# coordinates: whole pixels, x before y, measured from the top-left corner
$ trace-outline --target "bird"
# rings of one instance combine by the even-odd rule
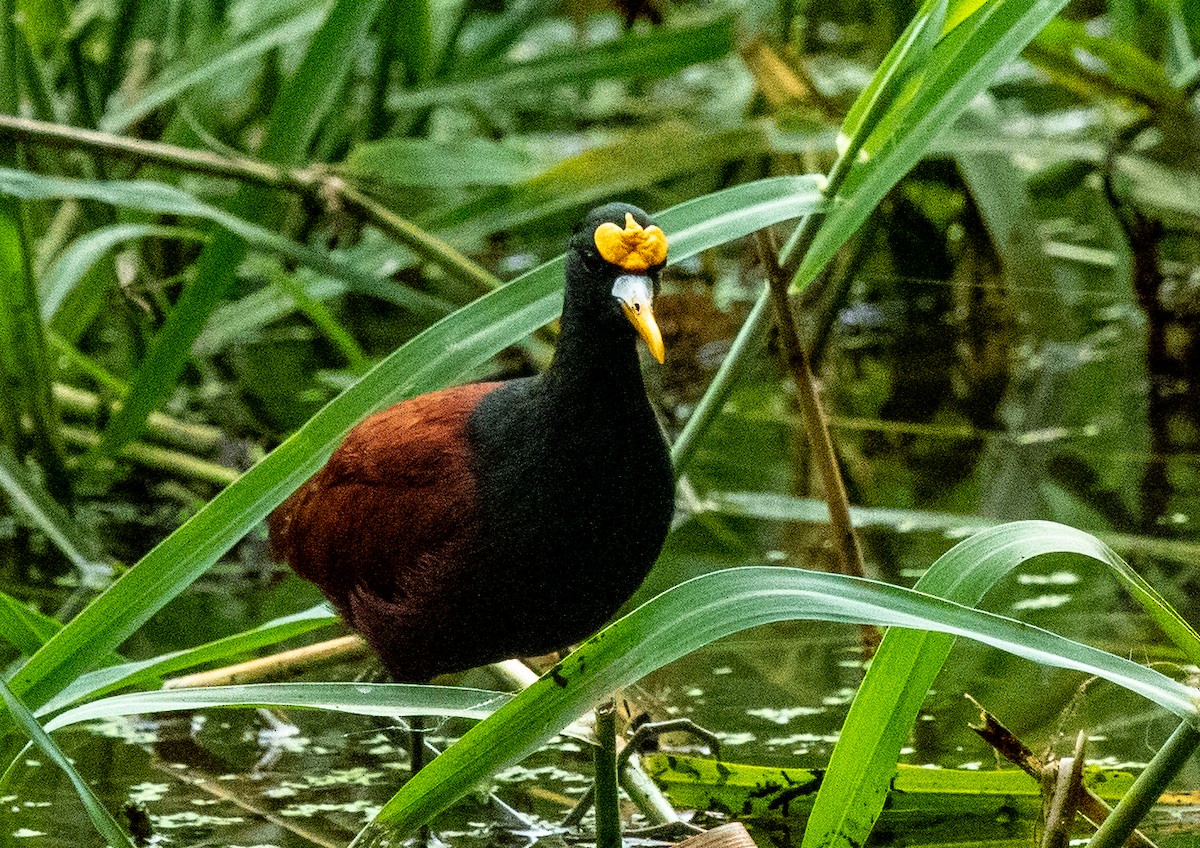
[[[548,368],[537,376],[453,387],[408,399],[366,418],[351,430],[323,467],[273,512],[268,519],[271,554],[318,587],[352,628],[360,632],[396,682],[417,682],[506,659],[549,654],[566,648],[598,631],[637,590],[660,553],[673,517],[675,482],[668,448],[644,387],[637,342],[640,336],[657,362],[664,362],[664,344],[651,307],[667,257],[667,237],[642,209],[625,203],[610,203],[589,211],[569,237],[559,338]]]

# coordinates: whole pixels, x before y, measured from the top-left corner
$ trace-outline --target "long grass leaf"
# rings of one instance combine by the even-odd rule
[[[22,198],[38,200],[74,198],[93,200],[125,209],[211,221],[254,248],[283,257],[324,275],[343,279],[351,289],[376,296],[428,317],[445,315],[449,308],[445,302],[363,271],[355,265],[281,235],[246,218],[204,202],[187,192],[167,184],[148,181],[98,181],[56,177],[0,167],[0,193]],[[105,239],[114,234],[109,230]]]
[[[140,434],[148,417],[174,387],[190,356],[191,348],[210,315],[232,287],[238,266],[245,255],[246,243],[225,229],[203,250],[195,268],[195,276],[187,284],[136,373],[124,403],[105,428],[98,452],[111,456]],[[259,156],[282,165],[295,165],[305,160],[320,123],[343,95],[347,78],[381,0],[338,0],[310,42],[298,68],[282,89],[272,108]],[[243,185],[229,206],[233,214],[271,231],[282,221],[280,194],[256,185]]]
[[[562,51],[520,64],[485,67],[474,74],[403,92],[390,99],[389,106],[397,110],[422,108],[460,100],[485,100],[520,91],[533,91],[567,83],[574,85],[604,78],[643,79],[668,76],[694,64],[720,59],[734,48],[734,18],[726,15],[693,27],[659,28],[647,33],[631,33],[615,40],[580,50]]]
[[[284,87],[273,105],[260,156],[268,161],[284,165],[298,165],[306,160],[310,146],[322,122],[346,95],[345,85],[383,0],[337,0],[308,47],[300,65]]]
[[[867,87],[858,96],[843,121],[839,143],[839,155],[847,157],[852,161],[906,81],[917,72],[940,36],[946,13],[946,0],[931,0],[923,5],[880,64]]]
[[[359,715],[390,717],[434,715],[481,720],[514,697],[507,693],[462,687],[409,684],[380,684],[337,682],[298,682],[186,688],[133,693],[101,699],[64,712],[45,723],[48,731],[99,718],[118,716],[216,708],[285,707],[316,709]]]
[[[40,308],[43,321],[49,324],[62,305],[88,275],[92,268],[110,251],[120,244],[140,239],[155,238],[200,241],[207,237],[197,230],[180,227],[134,223],[123,223],[105,226],[82,235],[69,244],[42,273],[39,282]]]
[[[385,138],[355,146],[340,167],[349,175],[397,186],[419,186],[443,188],[460,188],[470,186],[502,186],[518,183],[534,177],[549,165],[546,156],[512,141],[499,141],[481,138],[468,138],[439,143],[427,138]]]
[[[23,417],[32,428],[32,438],[49,487],[61,496],[68,491],[57,417],[51,394],[52,379],[50,363],[46,350],[45,330],[37,306],[37,292],[32,270],[31,247],[20,205],[11,198],[0,197],[0,377],[4,378],[3,423],[0,433],[10,444],[17,444]]]
[[[99,539],[77,524],[66,511],[29,472],[6,445],[0,445],[0,489],[14,509],[18,509],[45,534],[72,564],[87,585],[100,587],[112,576],[112,568],[104,562],[103,547]]]
[[[32,609],[6,593],[0,591],[0,637],[12,644],[24,655],[32,655],[53,635],[62,627],[61,623]]]
[[[35,712],[40,716],[50,714],[79,701],[95,698],[121,688],[141,685],[173,673],[213,662],[225,661],[335,623],[340,619],[326,606],[321,604],[304,611],[278,618],[236,634],[190,648],[142,660],[117,664],[80,675],[50,701]]]
[[[302,428],[194,515],[88,606],[13,676],[12,686],[31,703],[40,706],[121,643],[143,623],[190,584],[322,464],[347,430],[366,414],[386,404],[445,385],[554,318],[561,306],[562,257],[530,272],[451,315],[402,346],[315,415]],[[676,262],[774,223],[801,216],[822,206],[818,177],[779,177],[733,188],[687,202],[656,216],[671,239],[671,259]]]
[[[763,154],[769,145],[765,126],[752,124],[717,130],[699,129],[676,121],[648,128],[627,132],[606,143],[563,160],[527,181],[492,189],[466,204],[437,212],[421,222],[466,241],[479,239],[491,232],[522,225],[557,212],[584,207],[592,203],[685,175],[716,171],[723,166]]]
[[[712,641],[750,627],[783,620],[803,619],[928,630],[970,638],[1038,663],[1099,676],[1138,693],[1191,722],[1199,722],[1196,690],[1144,666],[1015,620],[969,608],[921,592],[853,577],[788,568],[744,567],[705,574],[674,587],[598,633],[490,719],[478,724],[412,779],[381,810],[374,822],[360,834],[355,844],[367,844],[387,831],[405,835],[444,809],[495,770],[524,757],[603,696]]]
[[[103,805],[89,786],[70,761],[0,676],[0,694],[8,709],[32,740],[69,778],[81,800],[97,832],[108,841],[111,846],[123,846],[135,848],[134,843],[112,815]]]
[[[358,374],[364,373],[369,367],[367,356],[350,331],[342,325],[324,303],[317,299],[309,297],[304,283],[277,265],[266,269],[265,273],[275,287],[287,294],[293,303],[341,354],[349,370]]]
[[[116,107],[102,117],[97,128],[112,133],[119,133],[160,107],[194,88],[281,46],[300,42],[317,29],[325,19],[332,3],[320,2],[242,41],[230,44],[219,44],[209,52],[183,64],[172,64],[161,78],[151,81],[134,102]]]
[[[1011,60],[1065,4],[1065,0],[989,0],[983,3],[954,4],[965,9],[949,9],[948,30],[928,54],[921,72],[907,83],[905,98],[897,98],[880,117],[863,146],[866,156],[853,164],[836,200],[794,276],[793,287],[799,290],[815,279],[843,243],[854,233],[887,192],[912,168],[940,133],[950,128],[958,115],[1004,64]],[[955,13],[969,10],[971,14],[960,22]]]

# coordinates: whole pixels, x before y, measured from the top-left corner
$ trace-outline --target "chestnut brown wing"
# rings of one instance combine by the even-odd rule
[[[408,596],[426,597],[464,564],[460,561],[478,531],[476,488],[465,426],[478,401],[501,383],[484,383],[453,388],[410,399],[369,417],[352,430],[324,467],[268,518],[272,554],[318,586],[354,625],[350,596],[366,594],[394,604]]]

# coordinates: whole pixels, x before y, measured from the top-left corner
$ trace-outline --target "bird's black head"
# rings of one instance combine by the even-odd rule
[[[652,354],[660,363],[665,358],[662,337],[652,312],[652,301],[659,288],[661,271],[667,260],[667,243],[665,235],[640,208],[625,203],[610,203],[592,210],[576,227],[569,243],[566,296],[568,303],[584,309],[593,316],[593,320],[610,321],[623,316],[646,342]]]

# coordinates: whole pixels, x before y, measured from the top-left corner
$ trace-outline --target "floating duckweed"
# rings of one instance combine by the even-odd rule
[[[531,768],[520,765],[516,765],[502,771],[495,776],[496,782],[509,783],[536,782],[547,782],[552,781],[566,783],[588,782],[589,778],[581,774],[563,769],[553,765],[540,766]]]
[[[826,706],[840,706],[848,704],[853,700],[856,690],[843,687],[831,695],[823,697],[821,703]]]
[[[245,823],[246,819],[241,816],[225,816],[205,815],[188,810],[168,814],[151,816],[156,828],[167,830],[197,827],[216,827],[227,826]]]
[[[824,743],[831,744],[838,742],[838,734],[824,734],[798,733],[783,737],[774,737],[766,740],[764,744],[770,747],[786,747],[803,743],[808,744]]]
[[[749,731],[738,732],[714,731],[714,734],[719,740],[724,747],[745,745],[757,741],[757,735]]]
[[[141,720],[137,720],[122,716],[113,716],[84,724],[84,729],[94,735],[112,739],[117,739],[132,745],[152,745],[160,740],[155,726]]]
[[[311,803],[290,805],[280,810],[279,815],[297,818],[311,818],[319,814],[328,813],[351,813],[362,814],[364,823],[374,817],[380,808],[379,804],[365,800],[359,800],[343,803]]]
[[[800,706],[789,708],[770,708],[766,707],[746,710],[746,715],[763,718],[776,724],[783,725],[787,724],[795,717],[805,717],[819,715],[826,711],[822,708]]]
[[[130,787],[128,791],[128,801],[135,804],[148,804],[161,800],[170,791],[170,784],[163,783],[143,782]]]
[[[288,784],[278,786],[267,789],[261,793],[265,797],[275,799],[295,796],[299,793],[295,786]]]

